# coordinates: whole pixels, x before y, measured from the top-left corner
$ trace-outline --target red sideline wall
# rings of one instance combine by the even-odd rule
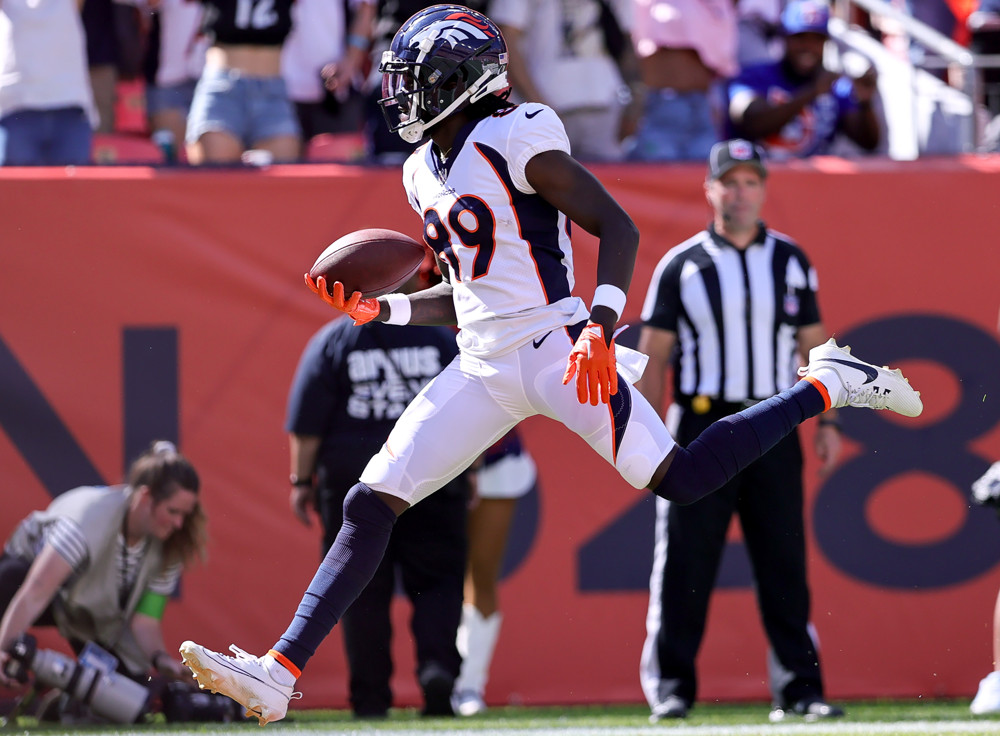
[[[304,288],[300,277],[328,242],[353,229],[379,225],[419,235],[419,222],[404,200],[397,170],[324,167],[275,167],[267,172],[172,172],[147,169],[0,170],[0,535],[59,492],[85,482],[118,482],[128,461],[152,437],[174,433],[202,475],[212,537],[210,562],[185,576],[181,598],[168,609],[166,632],[171,647],[188,637],[221,650],[231,642],[260,653],[283,632],[318,560],[318,530],[299,527],[287,506],[287,444],[282,428],[286,394],[301,348],[331,313]],[[990,620],[1000,577],[1000,524],[991,511],[969,506],[968,486],[1000,453],[1000,347],[996,334],[1000,159],[853,164],[827,159],[775,167],[769,182],[768,224],[797,238],[818,266],[827,327],[866,356],[904,366],[926,401],[925,416],[904,423],[875,413],[845,412],[845,458],[836,473],[822,479],[810,454],[806,506],[814,617],[831,697],[969,696],[990,666]],[[566,431],[542,419],[524,424],[525,438],[540,467],[542,490],[537,507],[524,509],[518,546],[525,554],[501,587],[505,622],[487,694],[492,703],[628,702],[641,700],[637,672],[644,631],[652,506]],[[702,166],[595,166],[594,171],[639,223],[643,242],[625,317],[636,320],[652,269],[664,250],[706,225]],[[730,700],[767,699],[764,640],[735,528],[700,658],[701,698]],[[345,666],[337,633],[323,645],[301,681],[302,707],[345,706]],[[400,601],[395,614],[398,703],[418,703],[406,604]],[[579,292],[589,299],[597,256],[593,237],[575,237]]]

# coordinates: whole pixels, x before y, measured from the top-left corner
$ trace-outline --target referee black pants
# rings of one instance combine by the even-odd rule
[[[655,639],[659,670],[659,701],[676,694],[690,706],[695,701],[697,690],[695,660],[704,635],[710,596],[714,586],[732,515],[737,513],[752,567],[759,610],[769,643],[768,668],[771,692],[775,705],[788,708],[800,699],[824,695],[816,646],[810,633],[810,596],[807,583],[803,512],[802,453],[797,430],[716,492],[687,507],[661,500],[657,505],[657,549],[666,551],[654,560],[653,576],[659,576],[662,584],[660,602],[660,627]],[[684,409],[677,434],[679,444],[686,445],[723,414],[716,412],[700,415]]]
[[[455,641],[461,618],[467,550],[466,522],[469,487],[464,474],[402,514],[394,526],[386,552],[373,578],[339,621],[349,668],[349,697],[353,713],[360,717],[381,717],[394,704],[389,682],[393,673],[391,607],[398,580],[413,607],[411,628],[416,650],[416,675],[421,687],[432,671],[442,672],[453,680],[459,675],[461,660]],[[323,556],[332,544],[343,522],[343,500],[356,481],[357,475],[345,475],[335,479],[321,472],[317,506],[324,526]]]

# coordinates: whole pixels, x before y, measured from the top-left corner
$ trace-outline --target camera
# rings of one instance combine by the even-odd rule
[[[238,722],[246,720],[242,706],[224,695],[203,691],[182,682],[171,682],[166,684],[161,696],[163,713],[168,723],[179,722]]]
[[[88,644],[83,656],[78,660],[53,650],[38,649],[34,636],[24,634],[12,643],[8,650],[10,657],[4,669],[6,675],[21,682],[27,682],[29,672],[34,673],[36,683],[63,691],[70,698],[88,707],[92,714],[112,722],[126,724],[135,723],[146,710],[149,694],[146,687],[114,671],[115,657],[93,644]]]

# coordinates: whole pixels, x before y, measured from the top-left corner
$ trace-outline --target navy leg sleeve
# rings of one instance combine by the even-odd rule
[[[385,552],[396,518],[395,513],[368,487],[360,483],[351,488],[344,501],[344,520],[341,529],[318,569],[302,599],[291,623],[274,648],[302,670],[318,647],[372,578]]]
[[[823,398],[818,390],[808,381],[799,381],[793,387],[738,413],[719,420],[711,425],[686,447],[679,447],[664,477],[653,491],[656,495],[680,504],[689,504],[720,488],[742,470],[765,453],[803,421],[822,412],[825,407]]]

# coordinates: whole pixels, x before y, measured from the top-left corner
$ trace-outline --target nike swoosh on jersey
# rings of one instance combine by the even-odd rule
[[[872,382],[878,377],[878,372],[876,368],[855,362],[833,358],[822,358],[817,362],[835,362],[860,370],[866,374],[867,378],[863,385]]]
[[[537,350],[545,340],[551,333],[551,331],[541,337],[532,341],[533,347]]]
[[[536,110],[533,112],[529,113],[525,112],[525,118],[530,119],[536,116],[542,111],[541,107],[540,109]]]

